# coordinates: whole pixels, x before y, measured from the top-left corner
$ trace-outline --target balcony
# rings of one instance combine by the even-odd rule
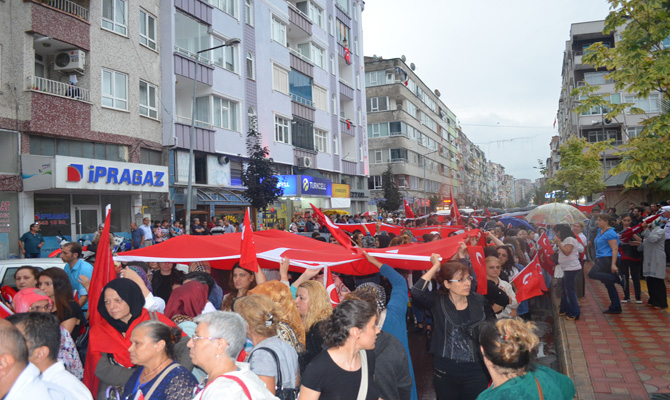
[[[196,121],[196,126],[194,129],[194,144],[193,146],[194,150],[206,152],[215,152],[215,132],[210,125],[203,123],[201,127],[197,126],[199,121]],[[183,117],[177,117],[177,121],[175,124],[175,135],[177,139],[177,147],[189,149],[190,137],[190,119],[186,122],[187,119]]]
[[[296,70],[312,78],[314,77],[313,71],[314,67],[312,61],[308,58],[303,55],[298,51],[294,49],[289,47],[290,55],[290,64],[291,68]]]
[[[349,120],[348,119],[340,118],[340,131],[349,135],[355,137],[355,125]]]
[[[353,87],[341,80],[339,82],[339,88],[340,94],[352,100],[354,99],[354,91]]]
[[[310,18],[298,9],[291,3],[287,3],[288,5],[289,16],[289,20],[291,24],[296,26],[302,30],[307,34],[311,36],[312,34],[312,22]]]
[[[342,160],[341,165],[342,163],[342,169],[341,173],[343,174],[350,175],[357,175],[357,163],[355,162],[350,161]]]
[[[206,0],[175,0],[173,5],[177,8],[187,13],[205,23],[211,26],[212,22],[213,6],[209,4]]]
[[[27,90],[80,101],[91,104],[90,95],[90,90],[60,82],[34,76],[28,77],[28,85]]]
[[[33,2],[37,3],[50,8],[60,11],[64,13],[81,19],[85,21],[89,21],[89,12],[88,8],[69,0],[33,0]]]
[[[176,75],[180,75],[194,80],[196,67],[198,68],[198,81],[207,85],[212,86],[213,84],[213,76],[214,68],[209,60],[200,58],[201,59],[197,66],[195,60],[196,55],[184,49],[175,46],[174,59],[174,71]]]

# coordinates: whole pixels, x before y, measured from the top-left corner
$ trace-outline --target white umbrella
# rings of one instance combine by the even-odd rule
[[[539,224],[551,225],[562,224],[572,224],[576,222],[584,221],[588,219],[583,213],[573,206],[561,203],[553,203],[540,206],[530,211],[525,218],[527,221]]]

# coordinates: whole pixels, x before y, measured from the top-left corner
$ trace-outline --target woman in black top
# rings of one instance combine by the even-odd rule
[[[58,318],[61,324],[71,335],[73,340],[76,340],[79,334],[81,324],[84,320],[84,316],[80,306],[73,298],[73,290],[69,278],[63,269],[54,267],[42,271],[39,276],[39,287],[48,296],[52,299],[53,303],[52,313]]]
[[[175,285],[181,285],[181,282],[185,274],[175,268],[175,263],[169,262],[160,262],[158,270],[153,272],[151,279],[151,285],[154,296],[160,297],[167,303]]]
[[[438,254],[432,254],[431,258],[432,266],[412,288],[411,293],[413,301],[422,306],[430,309],[433,315],[434,331],[430,351],[434,356],[434,383],[437,399],[474,399],[487,387],[489,380],[479,349],[478,335],[481,324],[487,320],[495,320],[494,312],[486,299],[481,295],[471,292],[472,277],[467,266],[459,262],[453,261],[440,265]],[[440,286],[437,292],[426,291],[427,283],[435,276]]]

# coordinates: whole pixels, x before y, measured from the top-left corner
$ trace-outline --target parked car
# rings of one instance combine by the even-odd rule
[[[18,259],[0,260],[0,287],[9,286],[16,290],[16,285],[14,277],[17,270],[23,266],[32,266],[42,270],[53,267],[64,268],[65,264],[58,258],[38,258],[34,259]]]

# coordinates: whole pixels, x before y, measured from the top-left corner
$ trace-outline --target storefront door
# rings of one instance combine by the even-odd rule
[[[75,222],[73,240],[77,240],[82,237],[88,240],[92,240],[92,235],[96,232],[99,225],[101,223],[99,206],[75,206]]]

